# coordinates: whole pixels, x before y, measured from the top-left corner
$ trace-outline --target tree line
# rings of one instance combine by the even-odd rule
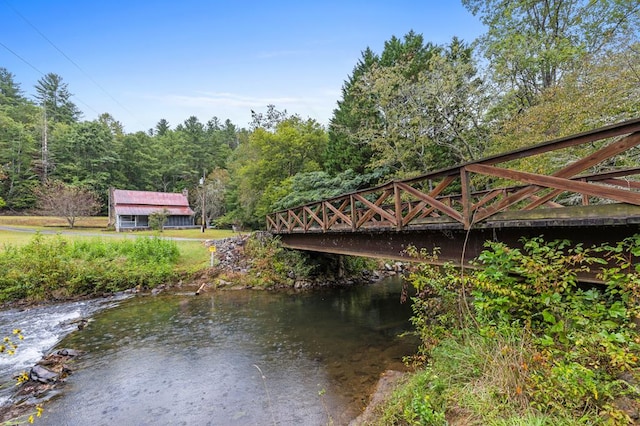
[[[637,27],[640,22],[640,4],[631,0],[616,1],[560,0],[534,1],[462,0],[463,5],[486,25],[487,32],[477,40],[467,42],[454,36],[447,44],[432,43],[414,31],[386,41],[380,54],[367,46],[342,86],[342,93],[328,125],[268,105],[263,113],[252,111],[252,121],[245,127],[214,117],[204,124],[194,115],[174,127],[163,118],[148,132],[125,133],[122,124],[107,112],[92,121],[84,121],[63,78],[50,72],[36,83],[34,98],[28,100],[12,72],[0,67],[0,206],[12,212],[36,208],[38,189],[49,180],[93,190],[104,200],[110,186],[126,189],[174,192],[189,189],[194,201],[205,195],[207,220],[260,228],[268,212],[373,185],[394,178],[408,177],[504,151],[637,117],[640,111],[640,46]],[[568,150],[565,156],[520,166],[541,172],[571,160],[574,153]],[[632,151],[622,162],[637,164],[637,151]],[[200,202],[191,204],[199,211]],[[205,174],[204,185],[198,183]]]

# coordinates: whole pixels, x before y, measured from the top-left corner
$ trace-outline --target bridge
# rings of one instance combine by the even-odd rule
[[[565,239],[588,245],[619,241],[640,231],[640,167],[628,167],[629,164],[640,164],[640,118],[575,135],[557,139],[452,167],[315,202],[270,214],[266,217],[268,231],[279,236],[286,247],[308,251],[407,260],[406,248],[410,246],[431,251],[436,247],[440,250],[439,261],[466,264],[481,252],[485,241],[494,240],[517,246],[520,238],[543,235],[546,240]],[[557,165],[554,172],[546,174],[524,170],[535,170],[541,162]]]

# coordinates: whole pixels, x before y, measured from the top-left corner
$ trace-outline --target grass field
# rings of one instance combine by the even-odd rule
[[[154,231],[126,232],[118,233],[106,229],[108,217],[86,217],[77,219],[74,229],[70,229],[65,219],[56,217],[38,216],[0,216],[0,226],[4,226],[29,230],[38,230],[44,233],[57,232],[63,233],[63,238],[71,240],[80,239],[87,239],[118,238],[127,239],[142,236],[152,236],[197,239],[193,241],[176,240],[181,254],[180,269],[191,270],[207,266],[210,256],[203,243],[203,240],[228,238],[238,234],[228,230],[207,229],[203,234],[200,229],[166,230],[161,233]],[[18,246],[26,244],[33,239],[34,234],[30,232],[0,230],[0,251],[4,249],[7,245]]]
[[[6,226],[39,230],[80,233],[90,232],[121,235],[125,236],[130,235],[136,236],[141,235],[152,236],[159,235],[165,237],[169,237],[205,239],[218,239],[230,237],[238,234],[230,230],[206,229],[203,234],[200,228],[194,229],[168,229],[159,234],[157,231],[147,231],[125,232],[118,234],[115,231],[106,229],[108,221],[108,217],[88,217],[78,218],[73,229],[69,228],[68,224],[65,219],[57,217],[45,216],[0,216],[0,226]]]

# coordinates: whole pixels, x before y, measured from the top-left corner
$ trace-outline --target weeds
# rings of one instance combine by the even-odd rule
[[[547,242],[540,238],[525,240],[520,250],[490,241],[476,262],[483,268],[464,277],[452,266],[438,267],[422,264],[416,266],[408,278],[418,292],[413,301],[413,322],[423,342],[420,353],[411,360],[424,363],[419,372],[395,394],[385,410],[382,423],[439,425],[448,422],[473,425],[632,424],[634,410],[622,410],[620,401],[629,400],[636,410],[640,409],[640,392],[638,388],[640,341],[636,327],[640,313],[640,266],[634,263],[634,257],[640,255],[640,237],[635,236],[616,244],[589,248],[572,245],[566,240]],[[597,267],[606,285],[599,287],[585,287],[578,284],[579,274]]]
[[[59,236],[47,237],[37,234],[27,245],[17,247],[8,246],[0,255],[0,269],[4,272],[0,277],[0,302],[22,299],[35,301],[57,299],[78,295],[96,294],[118,291],[136,286],[153,287],[172,278],[174,274],[174,265],[178,260],[179,252],[175,242],[153,238],[140,238],[118,241],[85,240],[69,241]]]
[[[35,406],[35,411],[28,413],[22,415],[0,423],[0,426],[19,425],[28,423],[33,424],[36,418],[42,417],[43,409],[39,404]],[[13,337],[5,336],[3,339],[3,343],[0,347],[0,354],[11,356],[15,354],[18,346],[12,339],[16,338],[23,341],[24,337],[20,329],[14,329],[12,332]],[[24,371],[17,375],[15,385],[18,386],[30,380],[29,375],[26,371]]]
[[[293,250],[288,250],[283,247],[278,239],[262,233],[255,233],[246,241],[245,254],[250,258],[252,263],[251,268],[250,285],[259,287],[262,286],[270,287],[280,285],[290,285],[295,277],[308,277],[312,273],[314,266],[310,263],[307,255],[299,251]]]

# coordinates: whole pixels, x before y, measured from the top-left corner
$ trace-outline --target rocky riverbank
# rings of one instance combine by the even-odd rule
[[[213,251],[213,266],[194,275],[193,281],[200,291],[205,291],[213,289],[264,289],[265,287],[251,284],[251,280],[245,279],[253,273],[258,279],[262,273],[254,270],[254,260],[244,252],[250,236],[246,235],[217,240],[207,240],[204,245]],[[337,271],[331,271],[313,276],[298,277],[293,271],[289,271],[286,278],[286,283],[277,283],[267,288],[276,290],[281,289],[308,290],[326,287],[338,287],[354,285],[361,285],[376,282],[386,277],[404,273],[405,265],[400,262],[379,263],[376,268],[361,270],[354,274],[342,274]],[[258,238],[271,238],[267,235],[258,235]]]
[[[71,363],[73,359],[81,355],[81,352],[71,349],[59,349],[48,354],[27,372],[16,377],[17,387],[13,397],[14,402],[10,405],[0,407],[0,424],[20,424],[30,422],[29,417],[38,415],[41,411],[40,405],[56,395],[64,385],[67,377],[72,373]]]

